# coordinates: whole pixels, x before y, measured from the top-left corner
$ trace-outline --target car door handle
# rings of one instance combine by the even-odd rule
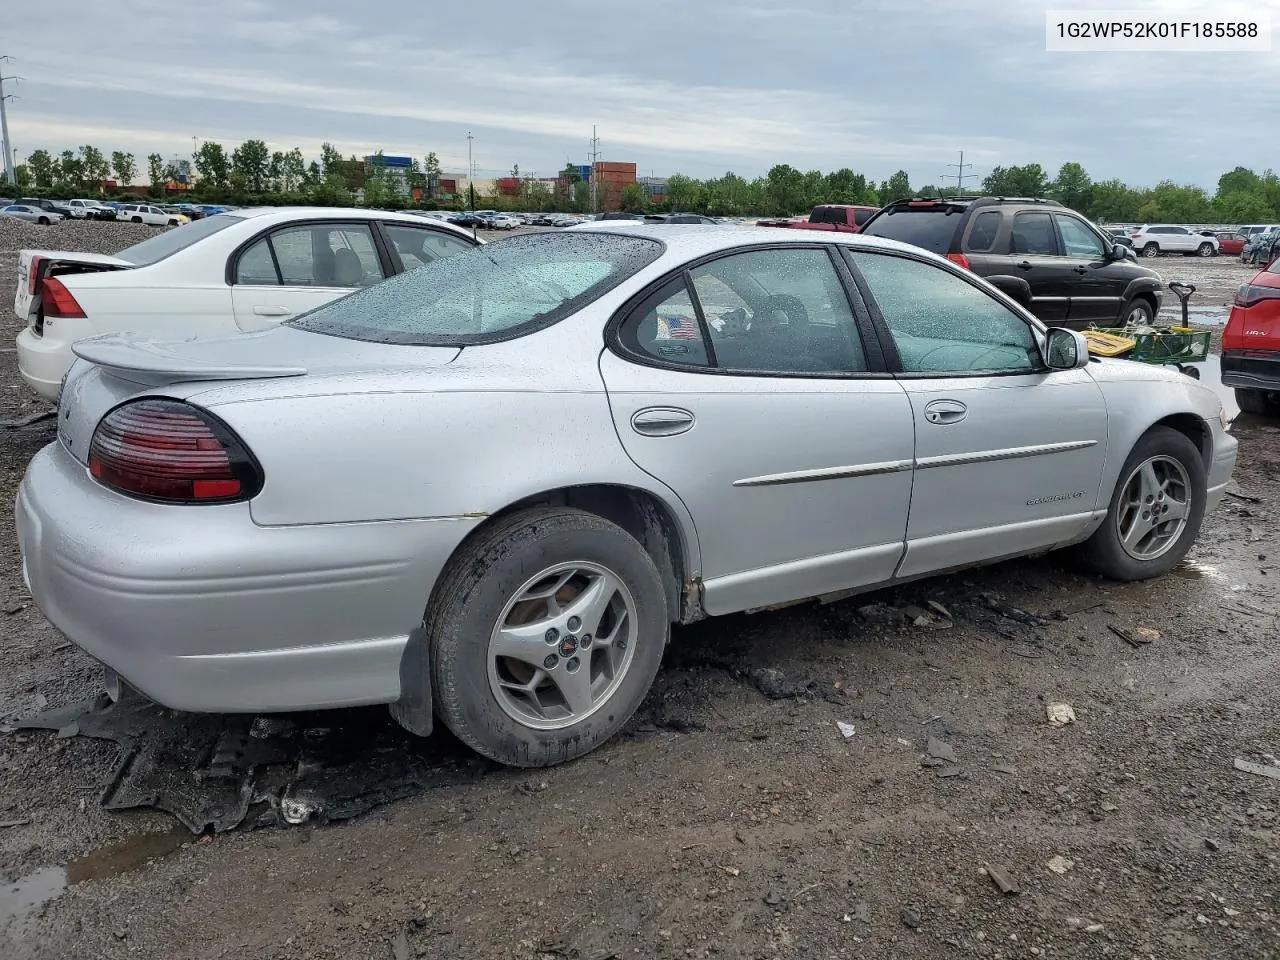
[[[935,400],[926,405],[924,409],[924,416],[928,422],[936,424],[949,424],[963,420],[967,413],[967,407],[960,402],[949,400]]]
[[[254,314],[262,316],[286,316],[291,315],[293,311],[286,307],[282,306],[272,306],[260,305],[253,308]]]
[[[1074,266],[1073,271],[1079,274],[1083,274],[1087,272],[1088,268],[1082,265],[1079,265],[1075,267]]]
[[[1033,264],[1029,261],[1025,260],[1016,264],[1017,268],[1024,270],[1029,270],[1033,268]]]
[[[636,412],[631,419],[631,424],[634,431],[644,436],[672,436],[681,434],[691,429],[696,421],[692,412],[679,408],[661,407],[650,407]]]

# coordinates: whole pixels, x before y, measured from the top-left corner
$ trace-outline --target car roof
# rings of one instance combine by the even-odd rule
[[[421,222],[424,218],[408,211],[392,211],[346,207],[321,207],[292,206],[288,207],[256,207],[227,210],[220,215],[242,219],[265,220],[271,223],[310,219],[345,219],[412,220]],[[433,220],[431,224],[470,238],[470,233],[446,222]]]
[[[597,221],[566,229],[575,232],[610,233],[630,237],[640,236],[660,241],[666,245],[668,252],[680,257],[695,257],[750,244],[783,245],[835,245],[875,250],[906,252],[936,260],[944,259],[919,247],[894,240],[858,234],[762,228],[740,225],[648,223],[635,221]]]

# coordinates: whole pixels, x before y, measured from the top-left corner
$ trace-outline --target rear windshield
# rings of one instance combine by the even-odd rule
[[[139,266],[149,265],[166,258],[207,237],[242,221],[241,217],[223,214],[202,219],[168,230],[117,253],[117,257]]]
[[[585,233],[532,234],[502,239],[443,258],[336,300],[287,322],[290,327],[362,341],[434,346],[449,346],[488,343],[511,339],[550,325],[584,307],[658,258],[665,247],[657,241],[638,237]]]
[[[891,239],[917,246],[938,254],[950,253],[957,230],[962,221],[963,208],[937,206],[933,207],[903,207],[885,211],[860,230],[863,234]]]

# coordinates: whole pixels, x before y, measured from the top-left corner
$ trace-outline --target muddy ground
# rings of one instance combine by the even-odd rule
[[[1160,582],[1125,586],[1079,577],[1053,557],[1012,563],[845,602],[714,620],[678,630],[653,694],[620,738],[565,768],[523,773],[464,763],[461,781],[428,789],[341,824],[241,830],[196,838],[159,812],[107,813],[96,804],[120,753],[111,743],[18,730],[0,741],[0,956],[7,958],[509,958],[1042,957],[1259,958],[1279,955],[1280,780],[1233,768],[1237,758],[1269,768],[1280,749],[1276,711],[1280,490],[1280,424],[1241,417],[1233,428],[1242,443],[1237,489],[1208,520],[1190,562]],[[98,671],[46,623],[23,590],[13,535],[0,537],[0,722],[94,694]],[[54,432],[43,423],[0,433],[0,527],[11,529],[10,505],[27,460]],[[1,288],[0,421],[36,410],[15,372],[10,286]],[[1224,261],[1159,261],[1167,280],[1184,271],[1228,299],[1241,276]],[[1045,719],[1048,703],[1070,703],[1076,722],[1054,728]],[[913,625],[930,600],[947,609],[928,626]],[[1135,647],[1117,635],[1145,627],[1158,638]],[[459,750],[440,737],[431,746],[455,763]],[[333,726],[367,721],[335,714]]]

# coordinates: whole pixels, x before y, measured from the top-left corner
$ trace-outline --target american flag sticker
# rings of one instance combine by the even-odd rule
[[[701,335],[695,319],[678,315],[658,316],[658,339],[676,339],[691,340],[700,339]]]

